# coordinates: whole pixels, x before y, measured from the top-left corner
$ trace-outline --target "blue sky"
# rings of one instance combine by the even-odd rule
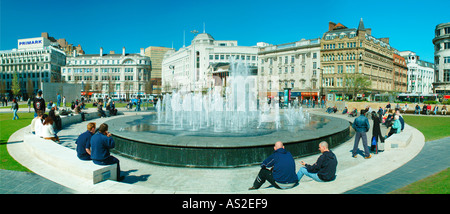
[[[434,62],[434,51],[432,42],[435,26],[440,23],[450,22],[450,0],[411,0],[407,1],[401,0],[353,1],[325,0],[321,1],[267,0],[252,1],[238,0],[215,1],[211,0],[189,0],[183,1],[171,0],[147,1],[131,0],[117,1],[95,0],[63,0],[59,1],[49,0],[0,0],[0,50],[6,50],[17,48],[17,39],[39,37],[42,32],[47,32],[54,38],[65,38],[71,44],[81,44],[86,53],[91,54],[99,53],[100,46],[106,51],[121,52],[123,46],[131,53],[138,53],[140,48],[151,46],[161,46],[179,48],[183,46],[183,31],[186,31],[186,45],[189,45],[193,37],[191,30],[203,31],[203,22],[206,26],[206,32],[211,34],[216,40],[237,40],[239,45],[246,46],[256,45],[257,42],[266,42],[272,44],[279,44],[297,41],[303,38],[307,39],[320,38],[328,29],[328,22],[341,23],[350,28],[356,28],[362,17],[366,28],[372,28],[372,35],[377,38],[389,37],[391,46],[401,51],[408,50],[415,51],[423,60]]]

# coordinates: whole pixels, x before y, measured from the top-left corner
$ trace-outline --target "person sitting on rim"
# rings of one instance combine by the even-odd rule
[[[300,162],[304,167],[300,168],[297,174],[298,180],[299,182],[304,175],[305,175],[311,178],[316,181],[320,182],[324,182],[333,181],[336,177],[337,159],[335,155],[328,147],[328,142],[322,141],[319,145],[319,149],[322,154],[319,157],[315,163],[311,165],[306,163],[302,161]]]
[[[259,173],[254,182],[253,186],[248,189],[251,190],[259,189],[266,180],[276,188],[279,189],[286,189],[294,187],[298,182],[297,176],[295,172],[295,163],[291,153],[285,150],[283,143],[281,141],[275,142],[274,151],[267,159],[265,159],[261,165],[261,169]]]

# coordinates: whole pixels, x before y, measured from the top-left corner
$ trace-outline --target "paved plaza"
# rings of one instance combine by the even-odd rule
[[[255,166],[223,169],[189,168],[163,166],[141,162],[116,155],[120,161],[122,172],[126,179],[121,182],[105,181],[94,185],[82,179],[62,173],[36,159],[31,161],[34,157],[26,152],[21,142],[23,133],[28,131],[28,126],[13,134],[9,140],[16,143],[8,144],[8,150],[13,157],[35,173],[16,172],[5,170],[0,170],[0,193],[50,193],[54,194],[79,193],[177,193],[186,194],[195,193],[218,194],[227,193],[236,194],[265,194],[292,193],[296,194],[335,193],[355,193],[359,194],[372,193],[387,193],[440,171],[450,166],[450,158],[445,153],[450,147],[450,137],[425,143],[423,135],[412,127],[407,125],[406,129],[413,129],[413,139],[407,147],[394,149],[377,154],[366,160],[360,154],[356,159],[351,157],[354,138],[332,149],[338,160],[337,177],[334,182],[318,183],[306,177],[302,179],[297,187],[286,190],[279,190],[272,187],[267,183],[258,190],[254,191],[248,191],[261,167]],[[75,148],[75,140],[80,133],[84,132],[89,121],[69,125],[57,134],[61,137],[61,144],[71,149]],[[353,122],[354,118],[350,118],[339,114],[325,114],[323,109],[313,109],[310,113],[339,117]],[[314,163],[320,154],[296,159],[296,170],[300,168],[300,160],[310,163]],[[107,121],[111,118],[100,118],[91,121],[100,124]],[[125,111],[125,115],[113,117],[114,118],[133,115],[137,113]],[[148,114],[148,112],[141,112],[140,114]],[[384,134],[386,129],[382,128]]]

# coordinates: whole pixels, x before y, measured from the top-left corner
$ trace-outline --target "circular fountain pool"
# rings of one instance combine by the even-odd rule
[[[207,167],[220,168],[245,166],[259,164],[273,152],[273,146],[276,141],[281,141],[294,157],[300,157],[318,153],[318,142],[327,141],[331,148],[343,143],[350,136],[349,121],[332,117],[312,115],[307,123],[299,124],[284,125],[287,121],[281,119],[282,128],[274,128],[275,123],[267,123],[262,126],[255,125],[242,131],[232,132],[216,132],[210,128],[199,128],[195,130],[186,130],[174,129],[172,125],[162,124],[157,124],[157,118],[156,114],[141,116],[130,116],[109,120],[107,123],[116,143],[115,152],[135,159],[157,164],[190,167]]]

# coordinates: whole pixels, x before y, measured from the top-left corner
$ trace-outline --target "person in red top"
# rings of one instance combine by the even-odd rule
[[[427,106],[427,115],[429,115],[432,109],[431,105],[429,103]]]

